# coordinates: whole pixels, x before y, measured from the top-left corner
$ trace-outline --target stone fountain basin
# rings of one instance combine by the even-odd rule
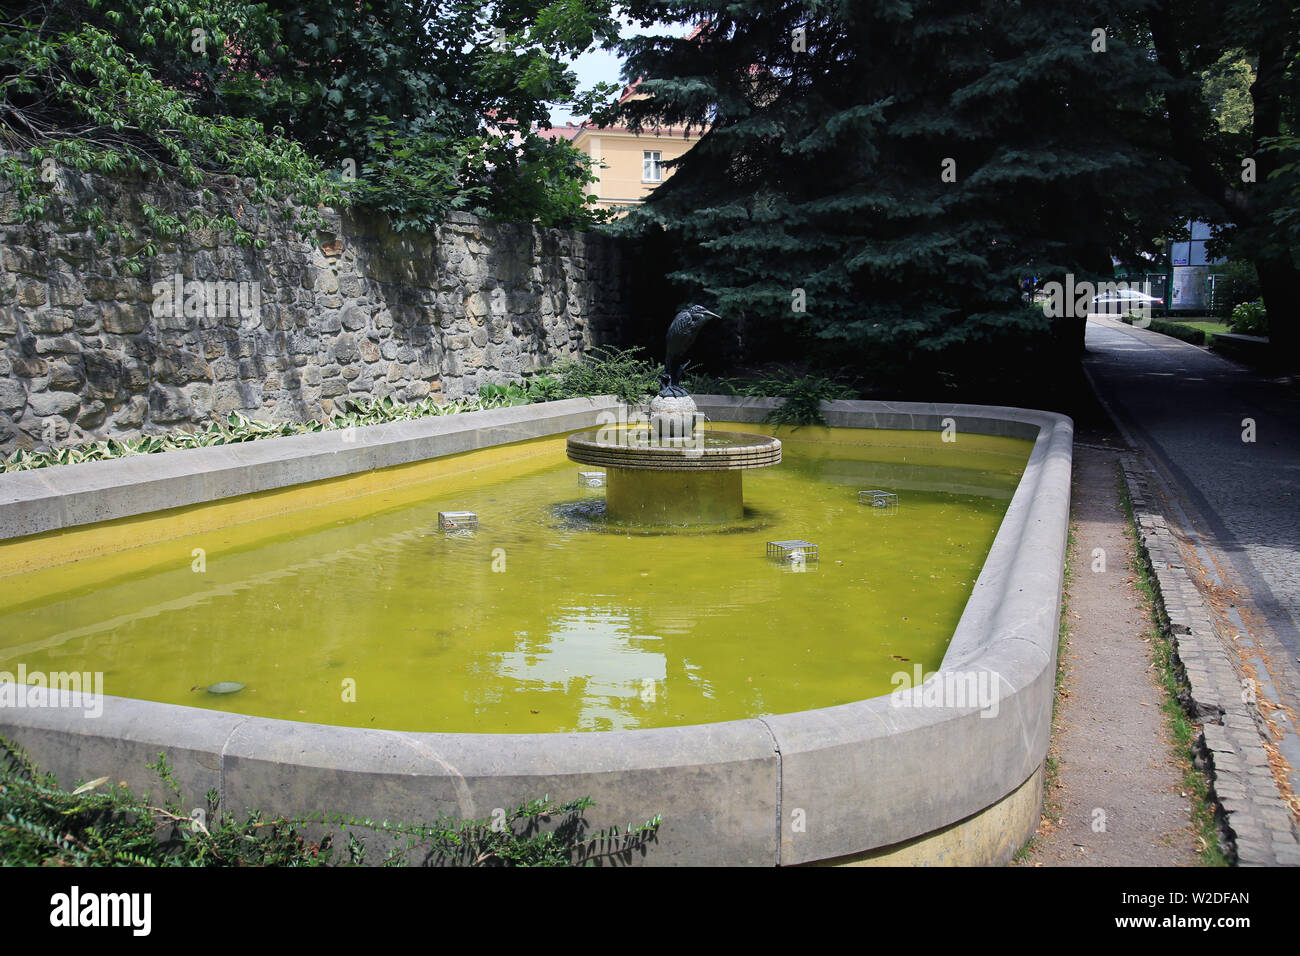
[[[993,864],[1007,861],[1038,825],[1043,764],[1049,740],[1070,489],[1072,424],[1065,416],[1020,408],[842,401],[827,405],[827,423],[835,427],[909,429],[1003,435],[1034,440],[1034,448],[943,661],[939,677],[991,677],[999,695],[996,715],[968,706],[902,706],[890,695],[830,708],[713,724],[633,731],[555,734],[430,734],[306,724],[107,696],[99,717],[74,708],[0,708],[0,731],[66,784],[107,775],[142,792],[159,786],[145,766],[165,751],[187,801],[198,807],[213,788],[229,813],[254,808],[288,815],[320,811],[394,820],[432,820],[439,813],[477,819],[535,796],[592,796],[598,804],[586,814],[594,829],[664,815],[659,837],[643,856],[647,864],[783,865],[816,862]],[[79,549],[94,547],[94,523],[185,508],[190,522],[197,507],[246,496],[262,501],[308,482],[349,481],[401,480],[402,466],[458,453],[592,428],[620,409],[614,398],[580,399],[240,444],[0,475],[0,574],[76,558]],[[696,403],[715,422],[758,423],[773,401],[704,395]]]
[[[744,512],[742,471],[780,464],[782,445],[774,436],[698,428],[690,438],[657,438],[649,428],[606,427],[570,435],[566,441],[567,458],[577,463],[607,469],[606,514],[611,521],[664,526],[715,525],[742,520]]]
[[[781,460],[781,441],[775,437],[757,434],[710,430],[706,427],[699,431],[695,439],[674,439],[648,440],[648,433],[632,429],[606,429],[587,431],[571,435],[566,439],[566,451],[570,460],[587,465],[634,470],[677,471],[724,471],[754,469],[778,464]]]

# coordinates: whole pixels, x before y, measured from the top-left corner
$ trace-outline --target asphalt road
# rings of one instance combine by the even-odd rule
[[[1213,584],[1221,584],[1230,598],[1229,625],[1248,630],[1283,673],[1276,689],[1282,702],[1296,709],[1295,691],[1300,680],[1300,394],[1200,348],[1105,318],[1088,322],[1084,367],[1127,438],[1145,451],[1164,480],[1168,516],[1192,535]]]

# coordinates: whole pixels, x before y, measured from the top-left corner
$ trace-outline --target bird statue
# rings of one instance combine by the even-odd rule
[[[686,397],[687,393],[680,385],[681,375],[689,363],[684,358],[686,352],[695,341],[703,325],[711,318],[720,317],[697,304],[692,304],[676,315],[667,332],[665,362],[666,374],[663,378],[664,386],[658,394],[663,397]]]

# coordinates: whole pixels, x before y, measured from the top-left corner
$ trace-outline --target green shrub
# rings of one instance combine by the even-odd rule
[[[612,347],[598,347],[582,359],[563,359],[550,369],[550,376],[558,383],[551,387],[550,399],[567,398],[613,394],[626,403],[637,403],[658,392],[661,386],[662,366],[642,357],[640,347],[623,350]]]
[[[505,384],[484,384],[479,387],[478,396],[480,403],[486,406],[491,406],[496,404],[510,406],[528,404],[533,401],[528,389],[519,383],[512,382]]]
[[[775,372],[738,386],[739,394],[781,398],[785,400],[767,415],[765,420],[772,423],[796,425],[811,424],[825,425],[825,418],[820,406],[823,402],[855,397],[855,391],[838,377],[808,373]]]
[[[1204,345],[1206,340],[1206,334],[1203,330],[1175,322],[1159,320],[1152,320],[1148,327],[1151,331],[1177,338],[1195,345]]]
[[[538,375],[529,379],[526,384],[528,395],[533,402],[543,402],[557,400],[564,397],[563,393],[564,387],[560,379],[550,375]]]
[[[662,820],[658,815],[638,826],[630,825],[622,831],[616,826],[589,836],[583,812],[596,804],[589,796],[561,804],[547,796],[513,807],[495,820],[463,821],[441,816],[436,824],[404,824],[340,816],[316,815],[306,819],[336,827],[350,834],[350,864],[365,863],[365,845],[350,832],[357,828],[370,830],[396,842],[380,861],[383,866],[405,866],[414,858],[417,863],[450,866],[540,866],[561,867],[596,864],[602,859],[615,857],[629,863],[634,852],[642,851],[655,839]],[[543,825],[554,817],[560,821],[553,829],[543,829]]]
[[[406,824],[322,814],[270,819],[255,810],[242,822],[220,812],[215,791],[209,791],[204,815],[188,814],[180,802],[180,791],[164,754],[150,766],[159,776],[169,796],[161,805],[103,777],[66,792],[50,774],[42,775],[20,748],[0,737],[0,866],[288,866],[359,865],[365,862],[366,846],[357,829],[380,833],[392,847],[380,862],[384,865],[406,865],[412,861],[457,866],[564,866],[595,863],[608,856],[626,859],[655,839],[662,820],[658,815],[640,826],[600,831],[589,836],[582,812],[595,804],[587,797],[561,804],[546,797],[521,804],[495,821],[463,821],[442,817],[435,824]],[[318,840],[308,835],[322,829],[339,831]],[[552,830],[541,829],[552,817],[560,820]]]
[[[1234,333],[1261,336],[1268,336],[1268,325],[1266,309],[1261,299],[1253,302],[1243,302],[1235,307],[1228,322],[1229,326]]]
[[[780,398],[785,400],[767,415],[765,420],[775,424],[826,424],[820,405],[823,401],[857,398],[857,391],[838,373],[829,375],[778,369],[753,376],[718,378],[702,373],[690,373],[683,377],[683,386],[692,394],[707,394]]]
[[[41,775],[23,751],[0,737],[0,864],[7,866],[28,865],[66,866],[257,865],[314,866],[329,862],[333,851],[332,840],[310,841],[302,835],[300,826],[289,820],[267,820],[255,812],[241,823],[227,818],[217,827],[215,813],[197,820],[182,809],[175,797],[158,807],[148,797],[138,798],[106,776],[65,792],[51,775]],[[149,765],[173,794],[178,792],[166,759],[161,754],[158,763]],[[209,811],[215,811],[215,792],[208,793]]]
[[[772,423],[797,425],[826,423],[821,408],[821,402],[857,397],[856,391],[837,374],[827,375],[780,369],[749,377],[717,378],[701,373],[687,374],[683,380],[683,385],[690,393],[780,398],[785,400],[769,413],[765,420]]]

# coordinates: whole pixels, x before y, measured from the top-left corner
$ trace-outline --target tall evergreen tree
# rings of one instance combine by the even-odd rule
[[[1135,142],[1158,139],[1158,123],[1145,112],[1158,73],[1143,50],[1118,37],[1102,1],[1066,6],[1045,0],[811,0],[644,0],[630,4],[633,17],[702,23],[699,35],[689,39],[635,38],[623,41],[628,76],[642,76],[650,98],[625,102],[616,114],[635,128],[675,122],[709,129],[671,177],[623,227],[647,236],[662,232],[680,252],[671,279],[789,347],[789,337],[862,357],[884,350],[913,362],[942,355],[941,364],[973,346],[1036,340],[1050,325],[1042,310],[1026,307],[1020,283],[1026,277],[1052,278],[1068,272],[1110,276],[1110,254],[1138,250],[1152,220],[1172,217],[1170,179],[1145,158]]]

